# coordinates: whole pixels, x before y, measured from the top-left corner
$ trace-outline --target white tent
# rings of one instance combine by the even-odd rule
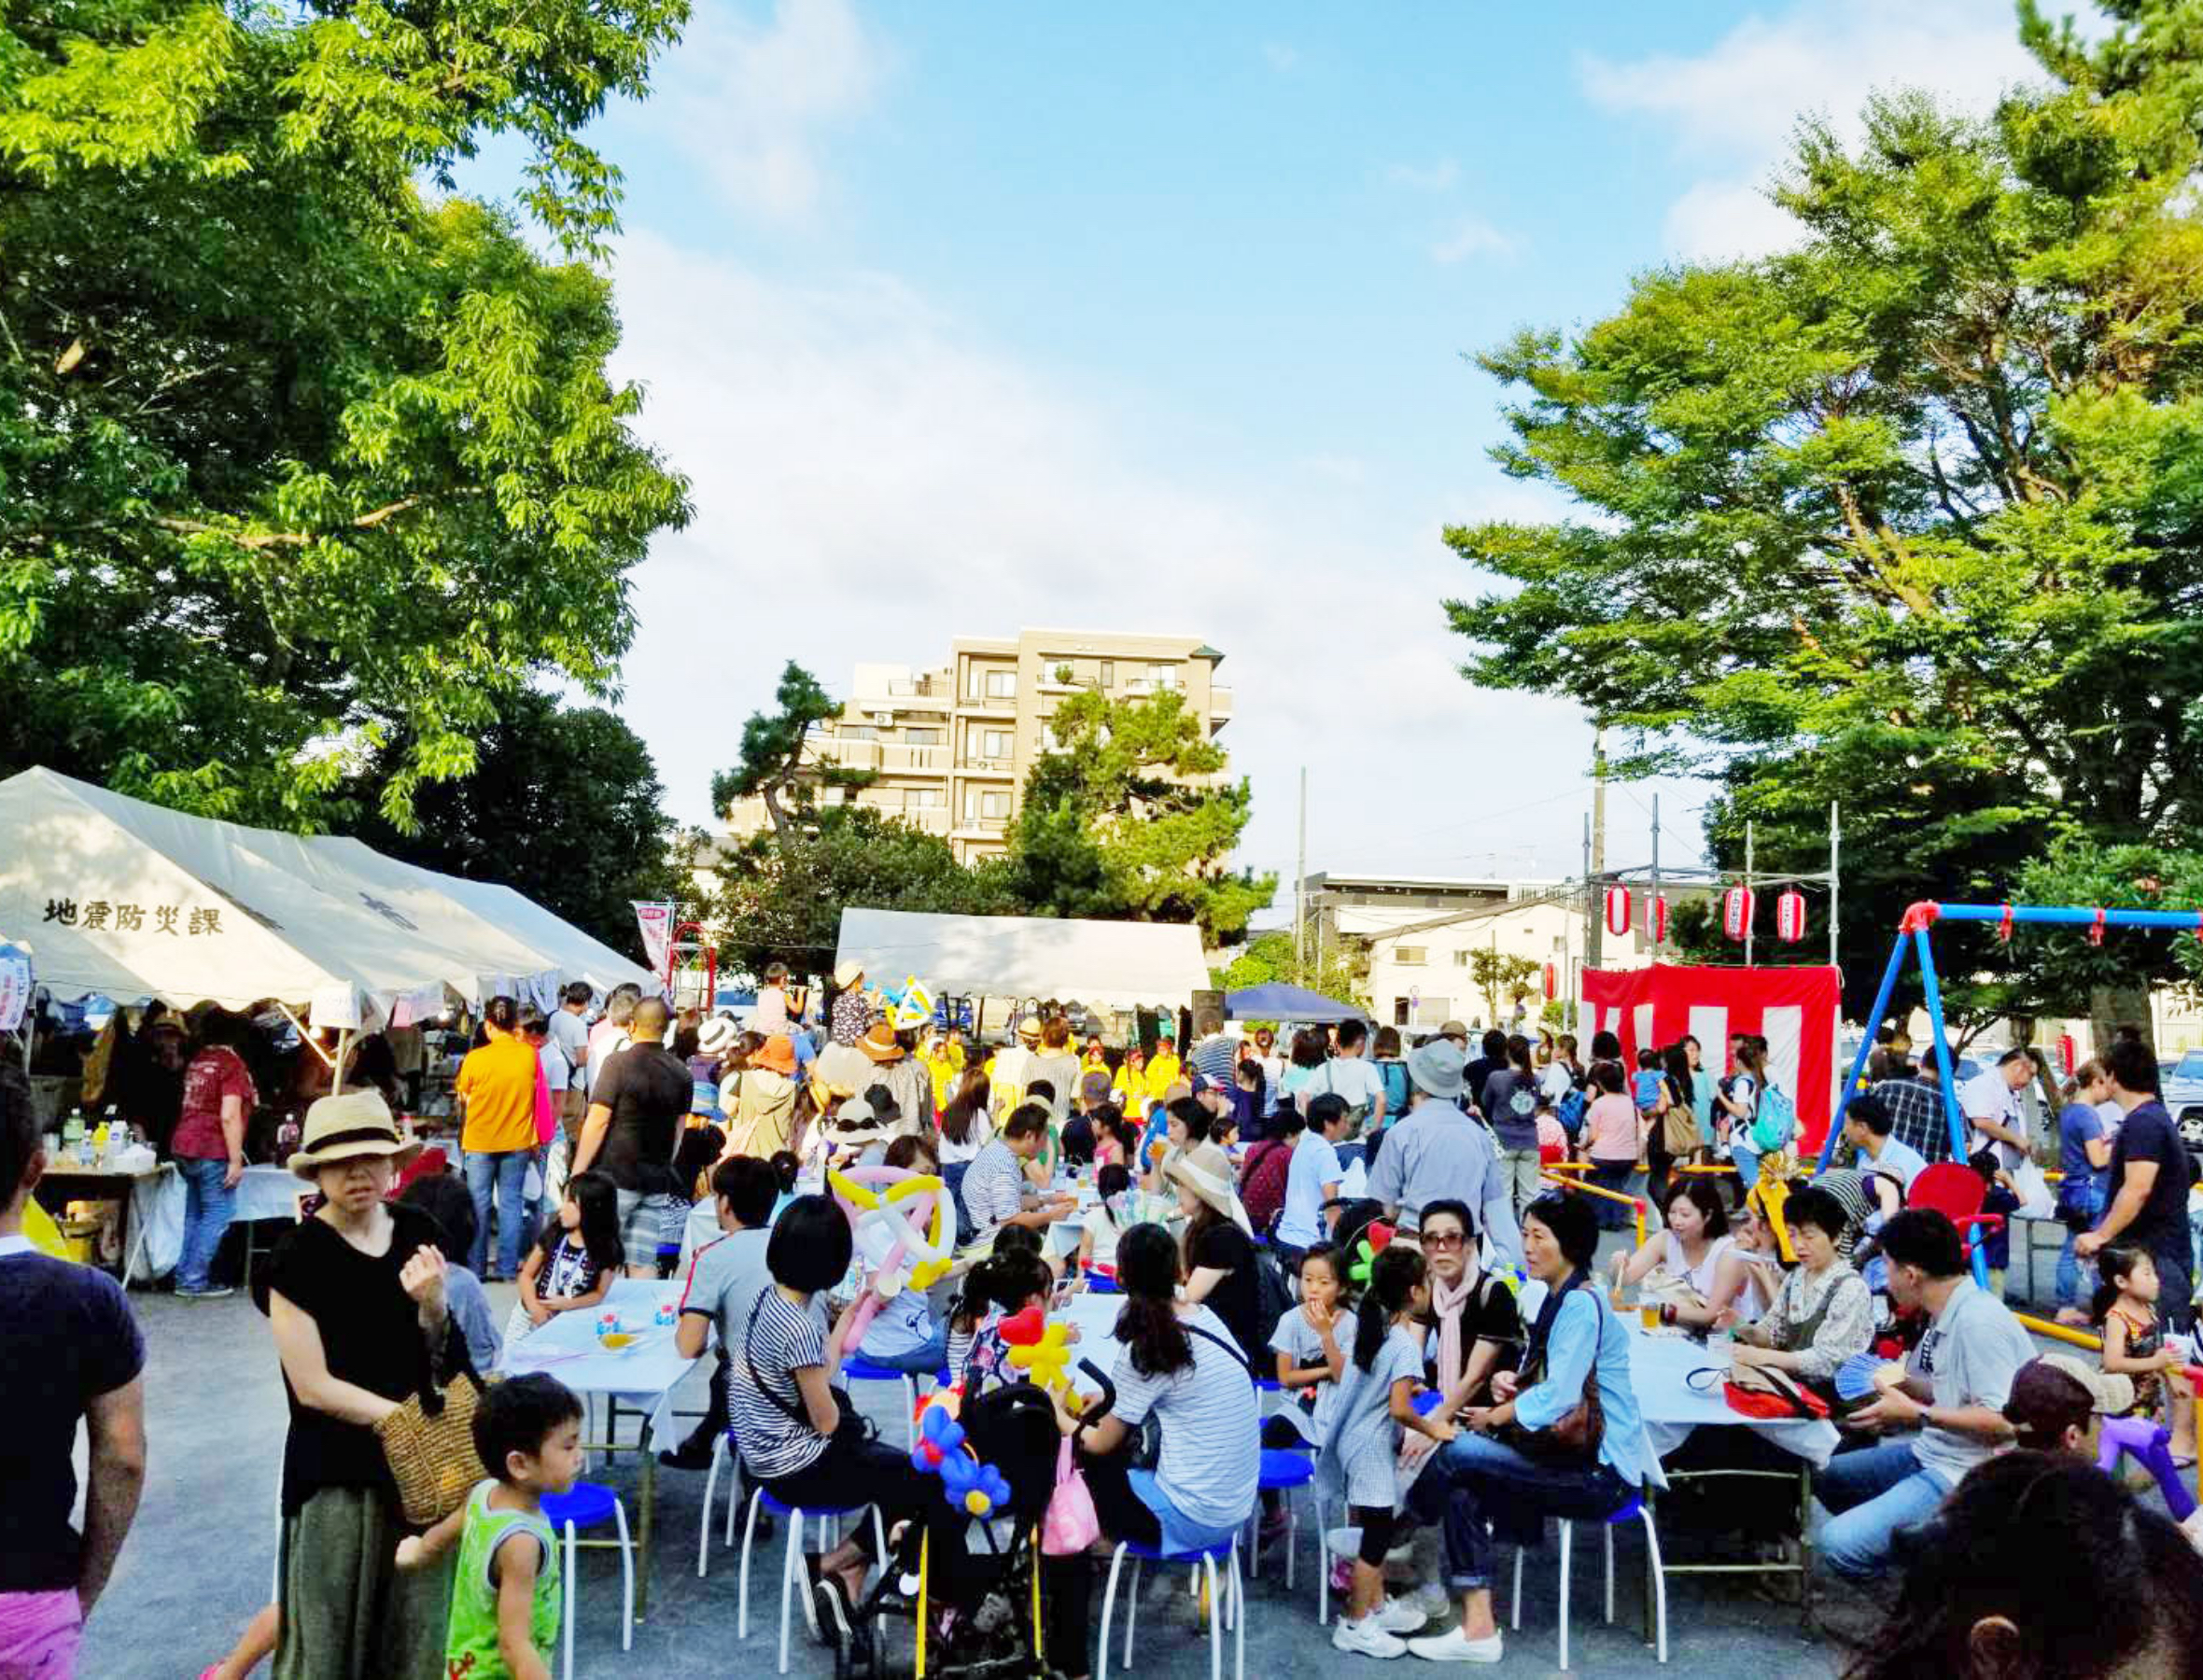
[[[32,949],[37,983],[58,996],[159,997],[182,1007],[207,999],[235,1009],[269,998],[309,1007],[317,1022],[356,1027],[387,1015],[400,998],[439,1001],[446,986],[472,1001],[489,988],[542,994],[564,978],[650,981],[638,964],[574,963],[570,945],[596,943],[530,905],[536,918],[566,931],[557,949],[437,889],[446,878],[385,859],[355,841],[307,838],[180,814],[36,768],[0,783],[0,934]]]
[[[914,974],[937,995],[977,994],[1003,997],[1071,998],[1117,1008],[1183,1002],[1212,984],[1197,927],[1190,925],[1027,917],[938,915],[845,907],[840,926],[837,962],[860,962],[871,983],[894,986]]]

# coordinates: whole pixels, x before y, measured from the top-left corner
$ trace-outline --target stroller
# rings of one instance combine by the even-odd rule
[[[974,1519],[952,1504],[947,1487],[921,1526],[916,1524],[856,1615],[873,1636],[858,1642],[837,1670],[837,1680],[888,1680],[881,1634],[888,1618],[908,1617],[915,1624],[915,1680],[1045,1680],[1050,1672],[1043,1646],[1039,1530],[1055,1487],[1060,1435],[1049,1394],[1029,1380],[1017,1380],[965,1397],[958,1416],[966,1444],[980,1462],[999,1469],[1010,1493],[987,1518]],[[1080,1366],[1102,1390],[1085,1416],[1099,1419],[1115,1402],[1108,1377],[1087,1360]]]

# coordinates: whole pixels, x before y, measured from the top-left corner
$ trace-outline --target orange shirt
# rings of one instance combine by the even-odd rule
[[[467,1103],[461,1145],[469,1153],[493,1154],[533,1149],[537,1141],[534,1101],[535,1083],[540,1065],[536,1050],[520,1037],[499,1037],[469,1053],[462,1062],[455,1088]]]

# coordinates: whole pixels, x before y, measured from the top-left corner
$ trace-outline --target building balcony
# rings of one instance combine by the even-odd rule
[[[1009,758],[967,757],[958,761],[956,768],[961,772],[969,775],[993,777],[1009,778],[1015,777],[1015,763]]]
[[[1210,713],[1213,719],[1220,721],[1228,720],[1234,714],[1234,692],[1228,688],[1212,686],[1210,693]]]
[[[899,742],[826,736],[815,742],[814,755],[830,758],[842,768],[893,774],[946,774],[951,763],[951,751],[945,746],[913,746]]]
[[[1006,834],[1011,819],[1006,817],[980,817],[968,814],[957,820],[954,832],[961,836],[1001,836]]]

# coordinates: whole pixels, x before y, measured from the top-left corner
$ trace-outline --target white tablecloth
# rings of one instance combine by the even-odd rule
[[[623,1403],[650,1412],[653,1435],[660,1440],[670,1438],[670,1392],[697,1362],[681,1355],[675,1344],[675,1328],[654,1324],[654,1313],[661,1303],[677,1304],[684,1286],[680,1282],[622,1279],[612,1284],[602,1306],[595,1309],[562,1313],[520,1340],[506,1345],[503,1369],[512,1373],[547,1371],[578,1393],[612,1395]],[[616,1351],[603,1350],[596,1337],[596,1321],[606,1309],[619,1313],[624,1330],[637,1335],[636,1342]]]
[[[284,1167],[264,1164],[247,1167],[236,1187],[232,1223],[283,1219],[295,1221],[301,1194],[313,1190],[313,1186]]]

